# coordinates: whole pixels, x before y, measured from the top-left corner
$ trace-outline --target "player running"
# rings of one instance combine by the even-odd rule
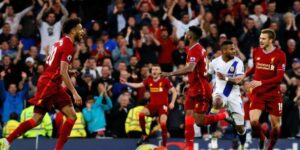
[[[261,128],[260,124],[259,119],[263,111],[267,111],[270,115],[272,129],[270,138],[271,140],[267,148],[268,150],[272,150],[278,139],[280,134],[281,121],[282,109],[282,98],[280,90],[280,84],[284,76],[286,61],[286,56],[284,52],[278,48],[273,45],[274,40],[276,39],[276,35],[274,31],[270,29],[265,29],[261,31],[259,42],[260,42],[260,47],[253,50],[253,57],[254,65],[251,69],[247,71],[245,75],[238,77],[238,80],[242,80],[249,75],[253,74],[253,81],[250,82],[251,99],[250,108],[250,120],[252,128],[255,133],[259,135],[260,140],[259,145],[259,149],[265,149],[266,143],[266,138],[265,134]]]
[[[167,137],[167,128],[166,123],[167,119],[168,109],[173,109],[177,95],[176,89],[173,86],[170,80],[166,78],[162,78],[161,75],[161,69],[159,65],[153,65],[151,69],[151,74],[153,75],[147,78],[147,79],[140,83],[130,83],[123,81],[129,86],[135,88],[145,87],[149,88],[151,96],[150,99],[150,103],[147,105],[145,107],[139,114],[139,119],[140,125],[142,129],[142,134],[143,134],[141,138],[138,142],[137,145],[142,145],[140,144],[144,143],[147,138],[147,136],[145,130],[145,116],[159,116],[160,128],[161,126],[162,132],[162,144],[165,148],[166,147]],[[168,93],[169,89],[172,93],[172,99],[169,105],[168,102]]]
[[[243,102],[242,102],[239,84],[235,79],[236,76],[244,75],[244,67],[243,63],[239,58],[234,55],[236,55],[236,51],[232,41],[224,41],[221,45],[222,55],[212,60],[210,64],[208,73],[212,75],[215,74],[216,76],[216,81],[214,86],[213,99],[213,109],[218,110],[223,107],[227,106],[227,108],[232,114],[233,122],[240,139],[242,149],[244,149],[244,145],[246,141],[246,131],[244,127],[244,117]],[[216,140],[215,138],[211,140]]]
[[[63,81],[71,92],[75,102],[75,104],[80,105],[82,104],[82,100],[71,82],[69,75],[69,64],[71,63],[73,55],[76,52],[73,45],[74,41],[81,40],[85,32],[82,27],[80,19],[70,19],[65,22],[62,29],[65,36],[55,43],[51,52],[47,58],[45,67],[46,69],[40,77],[38,81],[37,87],[37,91],[34,98],[29,101],[29,102],[34,104],[34,114],[32,118],[20,124],[16,130],[6,138],[0,140],[0,150],[8,150],[10,145],[13,141],[15,139],[23,134],[27,131],[35,127],[40,124],[46,112],[50,111],[54,107],[60,110],[64,114],[67,119],[62,126],[60,134],[54,150],[62,150],[64,145],[67,141],[71,130],[77,118],[72,102],[70,97],[65,90],[61,85]]]
[[[193,150],[194,140],[194,121],[198,125],[206,125],[214,123],[225,119],[230,117],[227,112],[211,115],[205,115],[209,108],[209,104],[211,100],[212,90],[207,77],[208,62],[206,50],[198,43],[199,40],[202,35],[201,29],[195,26],[191,26],[193,27],[189,27],[189,31],[185,34],[185,40],[189,47],[187,54],[187,61],[185,67],[169,73],[164,72],[162,76],[176,76],[188,74],[189,87],[187,92],[185,102],[185,106],[184,104],[186,114],[185,121],[185,135],[186,145],[188,150]]]

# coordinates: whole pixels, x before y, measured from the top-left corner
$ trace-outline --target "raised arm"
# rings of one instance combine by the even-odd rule
[[[36,20],[39,26],[40,24],[41,26],[42,20],[42,16],[43,18],[44,13],[48,7],[48,4],[46,3],[44,3],[43,7],[37,16]]]
[[[63,14],[63,16],[61,18],[60,22],[63,24],[66,19],[68,18],[69,14],[69,13],[63,4],[60,2],[61,10]]]
[[[194,71],[195,67],[196,67],[196,63],[192,62],[188,63],[184,66],[184,67],[173,72],[167,73],[168,72],[163,72],[162,75],[166,77],[171,76],[178,76],[187,74]]]
[[[167,14],[169,19],[171,22],[175,20],[177,19],[173,16],[173,11],[176,4],[177,4],[178,0],[174,0],[174,1],[168,10]]]
[[[26,8],[20,12],[16,14],[21,18],[24,17],[27,13],[33,9],[35,4],[35,0],[33,0],[32,3],[32,5]]]
[[[2,9],[5,4],[9,4],[10,2],[10,0],[3,0],[0,4],[0,9]]]

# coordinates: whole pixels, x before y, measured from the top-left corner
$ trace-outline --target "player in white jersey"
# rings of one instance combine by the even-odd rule
[[[228,111],[231,112],[234,126],[238,134],[243,150],[246,139],[245,133],[246,131],[244,127],[244,113],[239,84],[235,79],[235,77],[239,76],[244,74],[244,67],[243,63],[239,58],[235,56],[236,52],[234,45],[231,41],[226,41],[221,44],[222,55],[212,60],[211,64],[210,62],[208,73],[216,76],[213,93],[213,110],[217,110],[223,107],[227,107]]]

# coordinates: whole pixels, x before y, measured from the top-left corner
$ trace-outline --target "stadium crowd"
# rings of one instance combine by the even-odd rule
[[[1,11],[0,16],[0,56],[1,62],[0,66],[1,122],[3,126],[2,137],[6,136],[14,130],[20,122],[30,118],[33,114],[33,108],[27,101],[35,95],[37,79],[44,70],[44,64],[47,57],[52,52],[51,45],[61,37],[61,28],[64,21],[68,18],[80,17],[83,21],[87,34],[85,39],[75,44],[76,53],[72,63],[72,69],[79,72],[79,76],[72,76],[72,81],[83,100],[83,106],[76,106],[77,120],[70,137],[111,137],[115,138],[134,137],[140,137],[141,133],[137,114],[149,100],[150,94],[148,90],[144,88],[133,89],[120,81],[140,82],[147,78],[150,74],[152,64],[159,64],[164,72],[168,72],[184,66],[186,61],[186,47],[183,37],[189,26],[199,26],[203,33],[200,42],[206,49],[210,60],[221,55],[220,46],[224,40],[232,40],[237,50],[237,56],[245,62],[246,69],[253,67],[252,48],[258,46],[260,30],[266,28],[272,28],[277,34],[275,45],[283,50],[287,57],[286,73],[281,88],[283,99],[282,133],[281,138],[300,138],[300,53],[299,49],[300,43],[300,1],[244,0],[118,0],[103,1],[83,0],[36,0],[31,1],[3,0],[0,4]],[[187,77],[171,77],[173,84],[176,88],[178,95],[174,109],[170,110],[167,125],[170,137],[184,137],[184,97],[187,84]],[[56,110],[52,111],[44,119],[42,124],[25,134],[24,137],[30,138],[38,135],[56,138],[59,134],[58,130],[64,120],[63,115]],[[159,130],[159,126],[155,126],[157,118],[146,118],[147,133],[152,134]],[[226,135],[233,133],[225,131],[228,124],[220,122],[219,126],[221,133]],[[246,114],[249,103],[246,91],[242,90]],[[210,133],[207,127],[201,127],[202,136]],[[242,89],[246,89],[250,82],[246,81],[242,84]],[[268,123],[268,118],[262,117],[261,121]],[[247,121],[249,116],[245,115]]]

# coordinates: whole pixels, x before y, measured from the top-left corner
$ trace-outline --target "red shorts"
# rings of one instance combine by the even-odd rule
[[[254,95],[253,93],[251,97],[250,110],[258,109],[261,110],[268,112],[273,115],[277,116],[281,116],[282,114],[282,97],[278,97],[268,98]]]
[[[210,105],[209,100],[210,99],[203,99],[202,96],[198,95],[200,96],[189,96],[187,93],[185,100],[185,102],[184,107],[185,111],[190,110],[194,110],[195,113],[206,113],[208,110]]]
[[[149,104],[145,106],[149,111],[150,112],[150,116],[152,117],[156,116],[159,116],[164,115],[162,114],[168,115],[168,105],[161,105]]]
[[[37,91],[35,97],[29,100],[29,102],[35,105],[34,109],[34,113],[37,113],[44,114],[56,108],[60,110],[64,107],[68,105],[72,105],[71,97],[69,95],[66,91],[65,89],[60,86],[50,83],[40,82],[39,80],[37,87]]]

